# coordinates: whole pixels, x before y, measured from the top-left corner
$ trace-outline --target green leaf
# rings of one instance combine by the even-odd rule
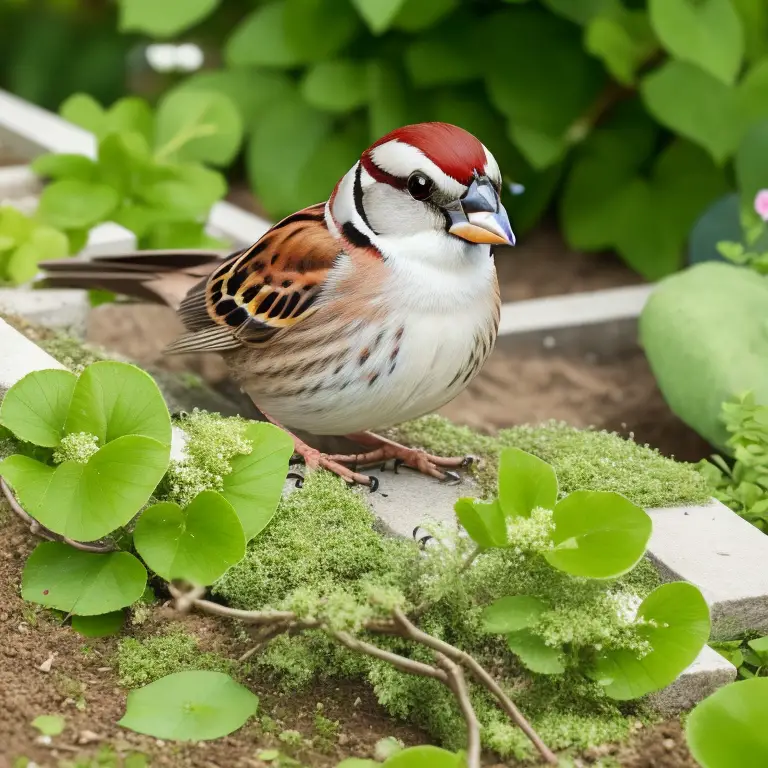
[[[730,0],[649,0],[650,17],[655,31],[664,47],[677,59],[697,66],[726,84],[733,84],[740,68],[744,52],[744,37],[740,19]]]
[[[145,237],[143,243],[147,249],[189,249],[212,248],[223,249],[231,247],[231,243],[211,237],[205,231],[205,223],[201,222],[162,222],[145,231]]]
[[[245,553],[245,539],[240,521],[231,504],[216,491],[203,491],[184,509],[175,503],[167,502],[156,504],[143,512],[134,529],[134,544],[137,551],[152,570],[166,580],[181,579],[203,586],[211,584],[223,575],[227,569],[242,559]]]
[[[288,469],[288,463],[294,451],[293,439],[283,430],[271,424],[263,423],[252,423],[245,429],[244,437],[252,443],[251,454],[235,456],[230,462],[232,471],[224,477],[222,495],[233,507],[239,518],[247,541],[251,539],[264,529],[275,513],[282,491]]]
[[[525,667],[538,674],[559,674],[565,671],[561,650],[545,645],[544,640],[527,629],[507,634],[507,643],[510,650],[518,656]]]
[[[173,37],[195,25],[211,14],[219,4],[220,0],[163,0],[159,3],[155,0],[118,0],[119,10],[119,27],[122,32],[143,32],[155,37],[164,38]]]
[[[431,27],[450,13],[459,6],[460,0],[432,0],[426,3],[421,0],[406,0],[394,21],[393,26],[407,32],[418,32]]]
[[[106,126],[106,113],[102,106],[92,97],[87,94],[79,93],[71,96],[59,107],[59,114],[66,120],[93,133],[99,138],[103,136]]]
[[[729,684],[716,691],[698,704],[685,721],[686,740],[694,758],[703,768],[760,768],[768,763],[768,740],[765,727],[765,713],[768,706],[768,678],[755,678]]]
[[[104,637],[114,635],[119,633],[123,626],[125,618],[124,611],[120,610],[93,616],[84,616],[76,615],[72,617],[72,628],[81,635],[88,637]]]
[[[93,160],[83,155],[67,154],[47,154],[36,158],[31,164],[32,169],[38,176],[55,179],[69,178],[87,182],[95,180],[96,166]]]
[[[745,38],[745,57],[750,61],[756,62],[768,56],[768,7],[763,0],[732,0],[733,5],[740,18]]]
[[[749,647],[758,654],[762,661],[768,658],[768,637],[761,637],[748,641]]]
[[[169,675],[139,689],[131,691],[128,696],[126,712],[118,724],[130,730],[162,739],[181,741],[202,741],[220,738],[238,729],[258,711],[258,697],[223,673],[211,671],[185,671]]]
[[[557,503],[554,509],[554,529],[552,537],[555,548],[544,553],[550,565],[571,575],[598,579],[618,577],[632,569],[643,556],[652,531],[652,521],[645,511],[616,492],[575,491]]]
[[[735,160],[735,167],[739,190],[742,196],[743,203],[751,208],[756,195],[760,190],[768,187],[768,119],[756,124],[749,130],[738,148]]]
[[[529,595],[514,595],[499,599],[483,610],[483,630],[488,633],[499,634],[504,634],[530,628],[537,623],[541,615],[550,608],[543,600]]]
[[[393,66],[383,59],[371,59],[368,64],[370,139],[374,141],[400,126],[408,122],[407,84],[404,77],[397,68]]]
[[[329,59],[346,47],[355,37],[360,28],[359,18],[348,0],[286,0],[284,15],[284,34],[290,48],[300,52],[305,61],[319,61]]]
[[[212,206],[225,196],[227,188],[225,178],[218,172],[198,164],[187,164],[173,167],[173,177],[152,183],[139,192],[139,197],[155,210],[143,209],[143,219],[139,223],[145,223],[144,232],[153,225],[165,221],[178,221],[185,222],[206,217]]]
[[[72,179],[52,182],[41,193],[38,211],[42,218],[53,226],[63,229],[89,228],[99,223],[107,221],[119,203],[119,194],[109,186]]]
[[[199,91],[191,92],[187,89],[177,89],[166,94],[159,103],[156,118],[156,136],[157,156],[162,159],[179,158],[183,160],[204,162],[216,165],[227,165],[232,161],[240,146],[243,134],[243,124],[238,109],[227,95],[210,91]]]
[[[308,61],[301,49],[294,46],[287,36],[287,1],[279,0],[261,6],[243,19],[226,43],[224,49],[225,60],[230,68],[257,66],[284,68],[291,68]]]
[[[8,206],[0,206],[0,233],[12,240],[16,246],[27,240],[35,227],[35,223],[32,218],[26,215],[14,207]]]
[[[621,0],[543,0],[545,6],[569,20],[581,25],[586,25],[598,16],[614,13],[621,9]]]
[[[320,62],[308,70],[302,82],[301,91],[306,101],[312,106],[332,112],[347,112],[366,103],[368,95],[366,79],[366,68],[364,64],[346,60]]]
[[[467,498],[461,498],[455,504],[454,509],[461,524],[475,543],[484,548],[503,547],[508,543],[506,519],[498,501],[489,502],[482,502]]]
[[[169,446],[171,441],[170,415],[161,393],[151,376],[135,366],[120,362],[104,361],[91,364],[81,374],[74,389],[66,429],[68,433],[83,432],[96,435],[102,445],[127,435],[139,435],[147,437]]]
[[[616,80],[625,85],[632,85],[635,81],[635,75],[639,67],[652,55],[656,48],[656,40],[645,12],[624,10],[618,13],[597,16],[590,21],[585,32],[584,44],[587,51],[602,60],[607,69]]]
[[[467,15],[460,18],[453,16],[444,24],[427,34],[415,36],[405,52],[405,62],[412,82],[418,87],[428,87],[436,85],[459,83],[476,79],[483,73],[482,58],[477,56],[473,46],[467,45],[467,41],[475,34],[475,16]]]
[[[505,448],[500,455],[498,475],[499,491],[499,503],[506,517],[530,517],[532,510],[538,507],[553,509],[557,501],[558,493],[558,484],[555,472],[551,465],[535,456],[517,448]]]
[[[733,450],[727,445],[729,435],[721,418],[721,404],[746,391],[753,392],[757,402],[768,402],[768,372],[764,363],[768,356],[768,336],[762,324],[755,320],[764,316],[764,309],[768,304],[768,281],[762,276],[744,268],[720,263],[711,262],[697,265],[664,280],[655,288],[641,314],[639,328],[641,342],[664,399],[676,415],[713,445],[729,454]]]
[[[130,605],[141,597],[146,585],[147,574],[141,563],[132,555],[126,552],[115,552],[104,554],[84,552],[59,542],[45,542],[38,545],[26,561],[22,576],[22,595],[24,599],[52,608],[84,616],[108,613]]]
[[[673,582],[657,587],[641,604],[637,613],[638,625],[637,630],[651,645],[652,651],[640,658],[630,650],[610,650],[599,656],[593,676],[605,689],[607,696],[619,700],[635,699],[669,685],[695,660],[709,637],[710,621],[709,608],[697,587],[684,582]]]
[[[410,747],[405,749],[388,758],[383,765],[387,768],[464,768],[466,761],[464,757],[434,746],[424,745],[426,746]]]
[[[735,149],[742,131],[740,116],[741,106],[738,91],[690,63],[672,60],[646,77],[640,86],[643,98],[650,113],[666,126],[701,145],[719,162],[725,160]]]
[[[0,405],[0,424],[8,428],[20,439],[39,446],[50,447],[57,447],[64,434],[64,426],[77,379],[71,372],[63,370],[46,370],[30,372],[9,389]]]
[[[45,225],[37,225],[26,242],[22,243],[8,258],[5,266],[9,279],[16,284],[21,284],[34,278],[38,271],[38,262],[46,260],[53,260],[63,258],[69,255],[70,244],[66,235],[58,230]]]
[[[379,35],[386,31],[392,24],[403,6],[406,0],[350,0],[373,33]]]
[[[117,100],[107,112],[106,118],[108,130],[116,134],[137,133],[149,143],[153,140],[155,120],[151,106],[144,99],[137,97],[127,97]]]
[[[347,758],[337,765],[336,768],[381,768],[382,764],[376,761],[372,760],[356,758]],[[262,761],[264,759],[262,755],[261,757]]]
[[[311,107],[297,97],[275,104],[261,119],[251,135],[247,156],[248,173],[252,187],[257,190],[261,201],[271,216],[278,218],[318,201],[306,195],[304,170],[322,142],[331,133],[332,125],[330,116]]]
[[[63,731],[65,726],[65,719],[59,715],[39,715],[32,721],[31,725],[43,735],[52,737],[60,735]]]
[[[0,463],[0,473],[12,487],[25,510],[43,525],[57,533],[79,541],[94,541],[127,524],[147,501],[168,468],[169,446],[143,436],[125,436],[112,441],[98,450],[85,465],[68,460],[54,468],[25,456],[12,455]]]

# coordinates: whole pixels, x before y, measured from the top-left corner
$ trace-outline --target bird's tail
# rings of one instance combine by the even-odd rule
[[[69,259],[41,262],[39,266],[43,273],[37,284],[41,287],[65,288],[102,289],[143,301],[164,304],[177,309],[188,292],[208,276],[230,253],[211,250],[156,250],[97,257],[87,260]]]

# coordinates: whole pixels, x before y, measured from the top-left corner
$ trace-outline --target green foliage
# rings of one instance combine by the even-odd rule
[[[497,484],[498,457],[503,448],[512,447],[527,451],[554,466],[562,494],[578,490],[612,491],[623,495],[636,505],[646,508],[705,502],[710,496],[705,482],[692,466],[675,462],[662,456],[655,450],[605,431],[581,430],[560,422],[549,422],[538,426],[524,425],[500,431],[495,437],[480,434],[466,427],[459,426],[433,414],[405,424],[392,431],[394,437],[410,445],[418,446],[438,455],[462,455],[469,453],[480,456],[483,460],[477,475],[483,495],[493,495]]]
[[[734,460],[731,465],[718,456],[713,456],[710,461],[702,460],[698,466],[699,470],[709,483],[712,493],[715,497],[762,530],[768,533],[768,406],[757,404],[753,395],[748,393],[723,404],[721,417],[729,434],[727,446]]]
[[[159,738],[181,741],[199,741],[220,738],[240,728],[258,709],[258,697],[223,673],[197,670],[171,674],[129,694],[125,714],[118,724],[131,730]]]
[[[107,110],[86,94],[76,94],[63,103],[60,110],[63,117],[95,134],[98,141],[98,155],[96,161],[69,155],[45,155],[33,162],[33,169],[40,175],[51,180],[41,196],[40,213],[42,220],[67,232],[72,238],[105,221],[114,221],[133,231],[144,248],[187,247],[208,247],[219,244],[204,233],[204,224],[211,206],[226,194],[226,183],[222,175],[203,164],[224,165],[232,161],[242,141],[242,118],[230,95],[216,91],[185,87],[169,92],[160,100],[156,116],[145,100],[134,97],[121,99]]]
[[[556,474],[551,466],[533,455],[515,448],[508,448],[501,453],[499,461],[498,501],[506,517],[519,516],[529,517],[534,509],[538,507],[549,509],[553,508],[558,498],[558,484]]]
[[[93,616],[88,616],[76,615],[72,617],[72,628],[80,634],[86,637],[102,637],[114,635],[120,632],[124,623],[125,616],[124,611],[121,610]]]
[[[37,546],[26,562],[22,577],[22,595],[24,599],[52,608],[84,616],[89,616],[113,612],[131,604],[140,598],[146,588],[147,572],[137,558],[127,552],[113,552],[106,554],[85,553],[60,542],[43,542]]]
[[[151,569],[166,580],[183,579],[197,585],[208,585],[220,578],[228,568],[239,561],[245,553],[245,538],[242,527],[235,511],[226,499],[215,491],[201,491],[185,509],[171,502],[162,502],[145,510],[137,522],[134,532],[134,544],[139,554]]]
[[[739,679],[751,679],[755,677],[763,677],[768,675],[768,637],[763,636],[710,643],[710,646],[737,668]]]
[[[0,206],[0,283],[21,284],[35,277],[38,262],[62,258],[71,253],[71,247],[67,236],[44,221],[40,215],[28,216],[10,206]]]
[[[201,651],[196,638],[181,627],[172,626],[163,633],[143,640],[127,637],[123,638],[119,641],[116,659],[119,684],[124,687],[133,688],[145,685],[173,673],[190,670],[206,670],[233,674],[235,665],[234,661],[212,653]]]
[[[686,736],[689,747],[696,761],[704,768],[730,768],[737,765],[747,768],[757,768],[765,764],[768,759],[768,743],[765,736],[764,715],[768,700],[768,680],[763,678],[736,682],[719,689],[697,705],[686,720]]]
[[[170,37],[184,31],[210,14],[218,5],[221,0],[166,0],[160,3],[149,0],[119,0],[120,16],[119,24],[122,31],[137,31],[160,37]]]
[[[752,391],[757,403],[768,403],[768,372],[764,363],[768,352],[768,338],[763,318],[768,295],[768,280],[755,272],[726,264],[708,263],[695,266],[678,275],[667,278],[656,287],[640,317],[640,339],[663,395],[674,412],[685,422],[719,449],[728,450],[728,433],[720,418],[721,404],[746,391]]]
[[[65,725],[65,719],[59,715],[39,715],[32,721],[31,725],[39,731],[43,736],[55,736],[59,735],[63,732]]]

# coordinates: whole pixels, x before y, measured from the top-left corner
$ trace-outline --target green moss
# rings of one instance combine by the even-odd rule
[[[402,425],[393,433],[396,439],[442,455],[476,454],[484,460],[476,474],[484,494],[491,495],[495,492],[499,451],[506,447],[516,447],[529,452],[552,464],[556,470],[562,494],[578,489],[618,491],[635,503],[646,508],[705,502],[709,497],[707,486],[693,466],[666,458],[653,449],[609,432],[577,429],[561,422],[549,422],[536,427],[526,425],[500,431],[497,437],[479,434],[468,428],[456,425],[439,416],[431,415]]]
[[[235,671],[235,662],[213,653],[200,651],[197,640],[182,628],[170,627],[162,634],[142,640],[127,637],[120,640],[116,658],[119,682],[124,687],[133,688],[145,685],[172,673],[188,670],[204,670],[219,671],[231,674]]]

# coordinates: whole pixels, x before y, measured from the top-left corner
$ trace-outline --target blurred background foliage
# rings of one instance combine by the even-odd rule
[[[71,94],[81,92],[108,106],[125,94],[137,94],[154,103],[175,99],[182,106],[187,91],[230,97],[240,115],[237,147],[186,158],[224,167],[231,181],[245,177],[264,211],[274,219],[325,198],[371,140],[400,125],[425,120],[453,121],[476,134],[494,152],[508,181],[524,185],[525,193],[505,200],[517,231],[524,232],[553,208],[569,245],[587,251],[613,249],[642,275],[652,280],[679,269],[692,226],[713,203],[738,189],[743,196],[742,216],[750,216],[754,195],[768,177],[768,0],[118,0],[0,0],[0,87],[55,111]]]

